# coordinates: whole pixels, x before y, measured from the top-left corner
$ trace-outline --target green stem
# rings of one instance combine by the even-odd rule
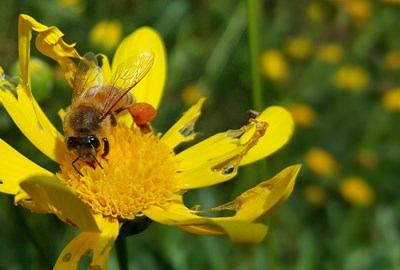
[[[255,110],[260,112],[264,109],[264,105],[262,91],[262,82],[260,62],[260,53],[259,42],[260,44],[259,34],[260,14],[261,6],[259,0],[247,0],[247,10],[248,32],[248,38],[250,61],[250,67],[252,87],[252,96],[253,106]],[[267,236],[266,245],[268,257],[268,269],[274,270],[279,269],[279,266],[276,259],[276,252],[274,240],[271,235]],[[258,174],[261,180],[266,180],[267,176],[267,164],[265,160],[262,160],[257,163]]]
[[[127,254],[127,250],[126,237],[118,237],[116,241],[116,248],[117,256],[120,268],[120,270],[126,270],[128,269]]]
[[[252,86],[252,91],[253,105],[255,110],[260,111],[263,109],[264,103],[263,105],[262,90],[260,64],[259,34],[260,3],[259,0],[247,0],[247,9],[248,31],[248,38],[250,57],[250,67]]]

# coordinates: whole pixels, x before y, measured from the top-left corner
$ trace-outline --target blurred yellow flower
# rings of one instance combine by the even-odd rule
[[[324,44],[318,47],[317,51],[316,52],[316,56],[320,59],[329,63],[336,63],[340,62],[343,58],[343,54],[344,54],[343,50],[343,46],[338,43],[327,43],[329,44]]]
[[[375,195],[372,189],[368,183],[364,179],[360,177],[348,177],[343,179],[339,187],[339,191],[344,199],[351,203],[359,205],[367,206],[371,205],[374,201]]]
[[[321,205],[325,203],[327,198],[327,195],[325,189],[324,190],[321,186],[315,185],[311,185],[305,188],[305,195],[306,199],[309,203],[317,205]]]
[[[399,69],[400,67],[400,51],[392,51],[388,53],[387,53],[385,57],[385,62],[386,66],[390,69]]]
[[[195,85],[194,84],[190,84],[185,87],[182,93],[182,100],[188,105],[192,105],[196,103],[200,98],[204,97],[204,95],[200,89]]]
[[[91,30],[89,35],[90,41],[93,45],[97,47],[101,50],[105,50],[106,52],[110,52],[116,47],[122,36],[122,24],[118,21],[101,21],[94,26]]]
[[[322,175],[331,175],[337,172],[338,168],[337,162],[336,161],[331,154],[330,155],[327,151],[317,148],[315,148],[308,151],[305,156],[307,165],[310,170],[315,173]]]
[[[365,26],[365,25],[371,16],[372,14],[372,6],[369,0],[344,0],[342,2],[346,11],[350,14],[354,21],[356,25],[356,26],[361,27]]]
[[[262,73],[266,78],[279,81],[279,80],[283,80],[287,78],[288,76],[288,67],[285,59],[283,55],[279,50],[273,49],[268,49],[263,52],[261,58],[261,65]]]
[[[385,108],[390,111],[400,111],[400,88],[395,88],[385,92],[382,97],[382,103],[384,107]]]
[[[84,0],[58,0],[58,2],[61,6],[66,7],[72,8],[74,10],[79,12],[83,11],[86,5],[86,1]]]
[[[312,46],[311,42],[309,39],[302,37],[295,37],[287,40],[285,44],[285,47],[287,54],[296,59],[302,60],[307,58],[310,54]]]
[[[309,106],[305,104],[291,104],[284,107],[291,113],[295,123],[300,126],[308,127],[313,125],[315,121],[316,115],[313,109]]]
[[[357,66],[353,66],[347,65],[341,67],[337,72],[334,78],[334,84],[338,89],[354,91],[356,92],[360,91],[365,90],[369,83],[369,75],[364,68]]]
[[[309,4],[307,8],[307,14],[310,20],[316,22],[320,22],[325,18],[326,14],[324,9],[320,3],[315,1]]]

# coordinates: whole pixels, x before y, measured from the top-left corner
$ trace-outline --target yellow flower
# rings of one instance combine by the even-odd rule
[[[382,103],[384,107],[385,108],[389,111],[400,111],[400,88],[396,88],[386,91],[382,97]]]
[[[312,45],[309,39],[301,37],[293,37],[295,38],[288,39],[285,45],[287,53],[292,57],[296,59],[302,60],[307,58],[310,54]]]
[[[344,1],[344,6],[347,11],[352,17],[358,27],[363,27],[371,16],[372,12],[372,6],[369,0],[351,0],[349,1]]]
[[[122,24],[118,21],[101,21],[94,26],[91,30],[89,35],[90,41],[95,47],[106,51],[107,52],[111,52],[118,44],[121,39],[122,35]]]
[[[318,58],[329,63],[336,63],[340,62],[343,58],[343,47],[339,44],[333,43],[329,43],[327,44],[321,45],[317,50],[316,54]]]
[[[310,185],[312,186],[308,186],[305,190],[305,194],[306,198],[309,203],[317,205],[321,205],[324,204],[327,198],[327,196],[326,192],[322,187],[315,185]]]
[[[333,173],[337,172],[338,166],[335,160],[329,153],[324,150],[316,148],[308,151],[306,155],[306,162],[309,169],[317,174],[328,175],[335,174]]]
[[[308,127],[313,125],[315,121],[316,116],[314,110],[309,106],[305,104],[291,104],[284,107],[291,113],[295,123],[300,126]]]
[[[106,269],[109,254],[121,228],[126,225],[152,221],[175,226],[192,233],[203,235],[228,235],[234,243],[259,243],[267,234],[267,226],[256,221],[284,202],[292,192],[300,165],[289,166],[273,177],[244,192],[229,203],[208,210],[190,209],[184,205],[182,195],[187,191],[228,181],[236,175],[239,167],[266,157],[281,148],[291,137],[294,125],[290,114],[281,107],[273,106],[268,108],[242,128],[217,134],[200,142],[180,153],[173,151],[177,146],[195,138],[194,125],[199,116],[204,99],[200,99],[163,135],[143,132],[127,115],[118,116],[118,124],[106,135],[109,145],[109,152],[106,157],[96,156],[97,163],[86,163],[68,150],[63,137],[50,122],[32,96],[29,82],[30,42],[32,29],[37,32],[35,44],[40,52],[57,61],[63,70],[68,82],[72,86],[77,68],[73,59],[83,59],[73,47],[62,40],[63,33],[57,28],[43,25],[26,15],[21,15],[19,22],[19,49],[22,80],[18,85],[0,69],[0,101],[19,128],[30,141],[47,156],[60,164],[60,171],[55,174],[34,163],[19,153],[5,142],[0,139],[0,192],[15,195],[15,203],[23,206],[36,213],[53,213],[62,221],[77,227],[81,231],[64,249],[56,262],[55,269],[76,269],[84,255],[91,255],[90,268]],[[117,49],[111,67],[107,58],[102,54],[102,71],[105,83],[109,82],[116,70],[130,58],[140,52],[151,51],[154,55],[154,63],[151,69],[133,90],[137,102],[146,102],[157,108],[161,97],[166,75],[166,61],[162,40],[154,30],[144,26],[123,40]],[[232,216],[210,218],[199,215],[205,211],[220,211],[229,209],[235,211]],[[64,111],[60,110],[60,115],[63,119]]]
[[[341,183],[339,188],[340,192],[344,199],[351,203],[360,205],[365,206],[369,206],[373,203],[375,196],[373,191],[369,184],[365,180],[360,177],[346,177]]]
[[[369,83],[369,76],[367,72],[364,68],[356,66],[344,66],[339,69],[334,78],[335,86],[339,89],[348,90],[356,92],[360,91],[365,90]]]
[[[261,65],[262,72],[265,77],[269,79],[276,80],[283,80],[287,78],[288,74],[288,67],[285,59],[281,52],[277,50],[273,49],[269,49],[269,50],[264,51],[261,57]]]
[[[387,53],[387,55],[385,57],[386,66],[391,69],[399,69],[400,67],[400,52],[398,51],[394,51]]]

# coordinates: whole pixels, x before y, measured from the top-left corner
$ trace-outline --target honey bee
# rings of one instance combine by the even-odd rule
[[[63,123],[63,127],[67,149],[77,157],[71,164],[77,172],[82,175],[74,164],[78,161],[81,160],[94,167],[96,163],[102,168],[96,157],[100,150],[102,150],[101,158],[105,158],[109,152],[110,147],[107,136],[112,128],[117,125],[116,117],[120,112],[129,111],[138,126],[143,128],[142,132],[148,132],[149,122],[155,117],[155,109],[149,104],[141,102],[137,103],[130,90],[140,82],[150,70],[154,62],[154,54],[150,52],[144,52],[127,59],[118,66],[109,83],[103,84],[103,74],[96,57],[93,53],[90,52],[85,54],[78,66],[73,87],[73,94],[71,104],[66,111]]]

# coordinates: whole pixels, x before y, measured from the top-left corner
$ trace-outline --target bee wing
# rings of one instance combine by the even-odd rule
[[[136,85],[141,81],[150,70],[154,62],[154,54],[151,52],[143,52],[129,58],[125,61],[119,64],[111,79],[110,84],[112,86],[105,99],[104,103],[103,112],[106,116],[120,100]]]
[[[103,84],[103,75],[102,70],[97,61],[96,55],[91,52],[89,52],[84,55],[84,57],[78,65],[78,68],[75,77],[73,89],[74,93],[73,94],[73,101],[84,95],[88,94],[88,90],[89,90],[95,86]]]

